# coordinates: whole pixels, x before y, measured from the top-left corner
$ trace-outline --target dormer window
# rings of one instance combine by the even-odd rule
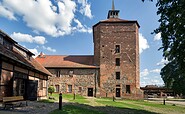
[[[69,76],[72,77],[73,77],[74,71],[72,70],[70,71],[69,72]]]
[[[57,70],[56,72],[56,76],[59,77],[60,77],[60,70]]]

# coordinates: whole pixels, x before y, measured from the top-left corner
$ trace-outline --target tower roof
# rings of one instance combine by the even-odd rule
[[[115,10],[114,0],[112,0],[112,8],[113,9],[109,10],[108,14],[107,19],[112,18],[118,18],[119,14],[119,10]]]
[[[136,24],[139,28],[140,26],[137,21],[138,20],[128,20],[120,19],[118,13],[119,15],[119,10],[115,10],[114,0],[112,0],[112,9],[108,11],[108,15],[106,20],[102,20],[98,22],[98,23],[93,26],[93,28],[101,23],[136,23]]]

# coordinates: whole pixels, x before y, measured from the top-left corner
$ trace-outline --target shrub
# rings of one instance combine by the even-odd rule
[[[48,94],[49,92],[52,96],[52,94],[55,90],[56,89],[52,86],[51,85],[48,89]]]

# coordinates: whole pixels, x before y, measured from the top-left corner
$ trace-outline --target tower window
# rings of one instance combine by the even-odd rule
[[[120,72],[116,72],[116,79],[119,80],[120,80]]]
[[[115,53],[120,53],[120,45],[116,45],[115,48]]]
[[[116,66],[120,66],[120,58],[116,58]]]
[[[126,85],[126,93],[129,93],[130,95],[130,85]]]

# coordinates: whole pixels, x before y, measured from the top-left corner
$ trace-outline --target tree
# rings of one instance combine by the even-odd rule
[[[157,14],[160,15],[160,19],[158,21],[160,22],[160,26],[155,30],[154,29],[154,33],[161,33],[162,42],[162,46],[159,50],[163,50],[163,57],[169,61],[169,63],[164,66],[161,71],[161,75],[163,79],[166,86],[173,89],[176,92],[180,94],[181,93],[185,95],[185,85],[184,87],[185,79],[185,8],[184,10],[185,4],[185,0],[158,0],[156,5],[158,8]]]
[[[55,90],[56,89],[52,86],[51,85],[48,89],[48,94],[49,92],[52,96],[52,94]]]

